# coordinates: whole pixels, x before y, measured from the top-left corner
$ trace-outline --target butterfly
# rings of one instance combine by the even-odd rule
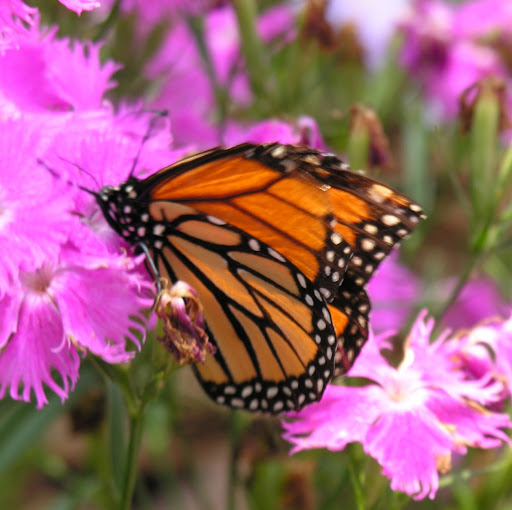
[[[274,143],[258,145],[247,143],[226,149],[215,148],[179,161],[141,180],[131,175],[120,187],[105,186],[96,194],[97,200],[109,225],[131,244],[143,246],[159,276],[174,282],[182,279],[194,288],[203,307],[206,330],[216,353],[206,354],[204,362],[193,365],[196,377],[208,395],[216,402],[230,407],[273,414],[301,408],[320,399],[327,384],[333,377],[347,372],[367,339],[370,304],[365,285],[394,246],[410,233],[424,216],[420,206],[402,194],[384,184],[352,171],[334,155],[305,147]]]

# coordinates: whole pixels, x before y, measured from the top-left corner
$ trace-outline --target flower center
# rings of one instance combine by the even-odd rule
[[[22,273],[20,276],[20,280],[27,290],[40,293],[45,293],[50,285],[52,280],[53,275],[51,269],[48,265],[43,265],[43,267],[33,272],[29,273]]]

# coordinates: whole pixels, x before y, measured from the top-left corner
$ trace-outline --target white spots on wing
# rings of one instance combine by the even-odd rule
[[[286,150],[284,146],[280,145],[276,147],[270,152],[271,156],[277,159],[280,159],[286,156]]]
[[[251,395],[253,391],[253,387],[251,386],[245,386],[242,390],[240,394],[242,398],[246,399],[247,397]]]
[[[320,291],[323,296],[326,300],[328,300],[330,299],[332,295],[331,291],[327,289],[322,287],[321,289],[320,287]]]
[[[365,224],[363,228],[366,232],[372,235],[374,235],[378,233],[378,228],[376,225],[370,224]]]
[[[207,218],[208,221],[213,224],[218,225],[226,225],[226,222],[223,220],[214,216],[208,215]]]
[[[307,288],[307,282],[305,276],[301,273],[297,273],[296,276],[297,280],[302,288]]]
[[[367,238],[363,238],[361,241],[361,248],[365,251],[371,251],[375,248],[376,244],[374,240]]]
[[[387,226],[390,227],[398,225],[400,223],[400,219],[396,216],[391,214],[386,214],[381,217],[381,219],[382,223]]]
[[[338,245],[342,242],[342,238],[338,233],[335,233],[331,234],[330,238],[333,244]]]
[[[157,236],[161,236],[165,231],[166,229],[164,225],[162,224],[157,224],[153,226],[153,234]]]
[[[256,239],[252,238],[251,238],[248,243],[250,248],[254,251],[260,251],[261,247],[260,248],[260,244]]]
[[[362,261],[361,257],[357,256],[355,256],[351,259],[351,263],[356,266],[360,266],[362,265]]]
[[[273,249],[269,247],[268,249],[268,253],[274,258],[284,263],[286,260],[283,256]]]
[[[267,389],[266,395],[268,399],[273,399],[278,393],[278,387],[276,386],[272,386]]]

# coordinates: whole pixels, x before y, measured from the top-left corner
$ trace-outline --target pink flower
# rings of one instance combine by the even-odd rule
[[[460,335],[447,344],[451,357],[470,378],[480,378],[487,377],[494,383],[501,385],[502,391],[499,398],[495,403],[494,407],[502,407],[506,399],[512,397],[512,315],[503,321],[497,317],[491,318],[470,330]]]
[[[433,107],[446,118],[452,118],[458,113],[460,95],[468,88],[479,80],[489,76],[506,76],[505,68],[501,62],[498,54],[487,47],[475,44],[470,41],[461,40],[453,44],[447,55],[447,59],[441,75],[431,75],[426,84],[426,92],[432,103]]]
[[[326,147],[317,124],[313,118],[306,116],[302,116],[297,119],[294,124],[276,119],[270,119],[248,126],[242,127],[235,123],[228,124],[225,136],[224,135],[225,144],[229,146],[245,142],[250,142],[258,144],[269,142],[278,142],[284,144],[301,145],[305,145],[322,150],[326,150]]]
[[[80,15],[82,11],[90,11],[96,8],[100,7],[101,3],[96,0],[59,0],[64,6]]]
[[[503,33],[511,34],[512,30],[512,4],[507,0],[474,0],[461,3],[458,7],[454,22],[454,32],[457,37],[466,38],[488,38],[491,40]]]
[[[33,397],[40,409],[47,401],[47,391],[55,392],[63,401],[76,384],[81,356],[91,352],[109,363],[120,363],[131,359],[143,338],[144,318],[140,312],[152,305],[154,286],[142,265],[143,257],[135,256],[122,239],[109,229],[94,197],[78,187],[96,191],[105,184],[115,185],[125,180],[133,169],[135,173],[152,172],[183,155],[170,150],[171,142],[168,120],[122,105],[116,115],[103,96],[113,84],[111,78],[118,65],[110,61],[101,65],[98,46],[56,38],[54,30],[43,36],[36,27],[26,30],[17,50],[8,49],[0,57],[0,118],[0,248],[0,396],[30,401]],[[143,147],[141,142],[148,130],[148,122],[155,125]]]
[[[406,342],[404,358],[397,368],[390,366],[379,350],[390,347],[385,334],[370,339],[349,373],[352,377],[365,377],[374,383],[359,387],[328,386],[322,400],[297,413],[288,414],[292,420],[283,422],[285,430],[284,437],[294,445],[292,453],[303,449],[324,447],[333,450],[342,450],[348,443],[356,441],[362,443],[364,450],[381,464],[384,474],[391,479],[391,488],[412,495],[415,499],[434,498],[439,485],[439,473],[449,469],[453,453],[465,454],[468,446],[480,448],[494,448],[509,440],[502,429],[512,427],[508,415],[488,411],[482,404],[494,401],[499,397],[500,384],[490,382],[489,377],[469,380],[446,355],[444,347],[446,334],[430,345],[429,340],[434,325],[433,320],[426,320],[423,312],[416,321]]]
[[[89,351],[111,363],[117,363],[129,360],[135,354],[127,350],[126,337],[136,346],[140,348],[140,342],[133,330],[143,339],[143,319],[139,311],[150,306],[151,300],[139,296],[140,289],[148,287],[147,281],[140,276],[129,275],[127,271],[131,262],[118,256],[117,267],[112,262],[109,268],[93,263],[88,269],[87,262],[75,249],[62,252],[59,265],[45,264],[34,271],[21,273],[19,283],[15,290],[8,291],[0,302],[0,315],[8,324],[1,329],[0,344],[3,348],[0,358],[0,398],[4,397],[9,388],[11,398],[30,401],[32,390],[35,395],[38,409],[47,403],[43,383],[64,400],[78,379],[79,353]],[[60,375],[60,385],[51,374],[52,369]]]
[[[31,271],[41,266],[46,260],[56,258],[59,253],[61,245],[66,242],[71,226],[61,219],[67,216],[71,205],[71,200],[63,191],[63,183],[56,182],[48,172],[43,172],[37,163],[36,156],[43,145],[44,127],[31,122],[6,120],[0,123],[0,218],[0,250],[2,257],[0,268],[0,296],[4,295],[18,278],[20,269]]]
[[[32,26],[37,25],[39,21],[38,11],[37,8],[30,7],[20,0],[0,1],[0,57],[5,50],[18,47],[18,42],[19,38],[23,38],[26,31],[23,23]]]
[[[111,76],[120,67],[111,60],[102,64],[99,55],[101,45],[55,38],[56,29],[45,33],[34,28],[20,41],[17,49],[6,50],[0,57],[0,65],[2,69],[2,76],[0,80],[0,109],[11,111],[9,116],[17,116],[22,112],[45,113],[64,113],[77,110],[99,109],[104,106],[103,101],[104,94],[115,85]]]
[[[0,56],[5,50],[19,48],[20,42],[25,39],[27,30],[24,24],[30,27],[37,27],[39,23],[39,13],[37,8],[26,5],[22,0],[5,0],[0,3]],[[95,0],[59,0],[63,5],[79,14],[84,10],[89,11],[100,6],[100,2]]]
[[[479,80],[492,75],[508,79],[507,64],[493,46],[486,42],[486,37],[502,33],[510,33],[510,6],[506,7],[507,1],[499,1],[495,0],[464,3],[452,6],[436,0],[421,0],[416,2],[409,15],[402,24],[404,39],[402,54],[402,63],[416,80],[423,86],[431,107],[431,115],[451,119],[458,113],[460,96],[469,87]]]

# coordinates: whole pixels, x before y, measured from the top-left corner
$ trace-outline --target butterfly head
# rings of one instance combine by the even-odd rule
[[[133,244],[140,241],[140,236],[137,232],[137,224],[140,220],[140,205],[138,198],[137,184],[139,181],[135,179],[130,179],[119,186],[103,186],[95,196],[98,203],[107,221],[113,229],[128,241]]]

